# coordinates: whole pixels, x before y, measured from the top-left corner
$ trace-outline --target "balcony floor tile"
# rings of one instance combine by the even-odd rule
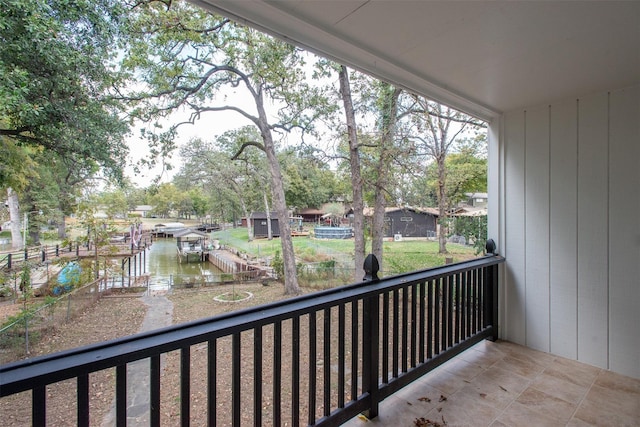
[[[615,425],[640,427],[640,380],[624,376],[582,363],[527,348],[513,343],[502,341],[495,342],[483,341],[390,397],[380,404],[378,417],[370,421],[361,416],[344,423],[346,427],[385,426],[416,426],[420,420],[426,425],[459,426],[489,426],[493,427],[512,426],[606,426]]]

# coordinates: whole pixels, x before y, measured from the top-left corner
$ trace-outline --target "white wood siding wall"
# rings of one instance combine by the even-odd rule
[[[494,194],[501,192],[500,205],[489,214],[499,216],[499,222],[491,221],[493,232],[500,232],[500,251],[506,258],[501,304],[503,309],[501,332],[503,338],[534,348],[640,378],[640,86],[508,113],[494,123],[492,133],[500,135],[499,141],[491,144],[497,151],[497,175],[492,175]]]

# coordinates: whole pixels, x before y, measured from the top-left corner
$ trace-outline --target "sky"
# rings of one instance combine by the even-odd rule
[[[225,111],[204,113],[194,125],[186,124],[179,127],[177,144],[178,148],[194,138],[200,138],[206,141],[210,141],[227,131],[237,129],[253,123],[237,112]],[[131,136],[126,140],[130,150],[129,160],[124,173],[139,187],[148,187],[158,175],[162,173],[161,182],[170,182],[173,176],[178,172],[181,162],[179,155],[179,148],[174,151],[170,162],[174,169],[170,171],[163,171],[161,165],[151,170],[141,170],[141,174],[135,175],[133,165],[141,159],[149,154],[149,149],[147,143],[140,135],[141,128],[145,127],[149,128],[151,124],[138,124],[132,131]],[[254,100],[241,85],[236,88],[226,88],[217,95],[217,105],[233,105],[257,116]],[[188,121],[191,112],[183,110],[175,113],[169,117],[163,125],[163,129],[168,129],[172,124]],[[307,78],[311,79],[314,63],[316,59],[315,55],[308,53],[306,69]],[[268,111],[276,111],[277,106],[264,105]]]
[[[159,174],[163,174],[160,182],[170,182],[172,178],[179,170],[181,163],[179,148],[196,137],[206,141],[212,140],[227,131],[236,129],[252,123],[236,112],[226,111],[205,113],[193,124],[187,124],[180,126],[178,130],[177,147],[169,161],[173,168],[169,171],[163,171],[160,165],[151,170],[142,167],[141,173],[136,175],[134,169],[134,164],[150,154],[148,143],[141,135],[141,129],[145,127],[149,128],[150,124],[137,124],[133,129],[127,141],[130,150],[130,154],[125,171],[126,176],[135,184],[141,188],[149,186]],[[190,115],[189,111],[178,111],[169,116],[163,126],[165,130],[174,124],[187,121]],[[232,105],[241,106],[250,111],[252,110],[251,100],[236,96]]]

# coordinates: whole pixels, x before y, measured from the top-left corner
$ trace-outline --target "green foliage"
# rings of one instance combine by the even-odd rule
[[[336,271],[336,260],[328,260],[316,263],[312,263],[308,265],[303,264],[299,264],[299,268],[298,272],[301,284],[307,287],[313,287],[328,288],[340,284],[349,283],[352,279],[351,271],[344,272]]]
[[[52,152],[44,150],[39,150],[31,155],[31,158],[34,162],[32,176],[28,183],[23,190],[20,196],[20,204],[25,212],[29,212],[28,219],[28,241],[32,244],[40,244],[40,231],[47,226],[49,220],[55,218],[58,214],[61,203],[61,190],[58,179],[60,170],[56,166],[57,156]]]
[[[153,207],[154,213],[162,217],[169,217],[172,211],[177,209],[182,198],[181,193],[173,184],[167,183],[162,183],[157,189],[154,195],[150,196],[150,203]]]
[[[137,77],[142,76],[147,84],[145,92],[131,93],[131,98],[139,101],[134,112],[135,117],[154,123],[144,129],[143,135],[147,137],[152,147],[152,157],[167,157],[175,147],[176,127],[165,129],[161,125],[166,115],[173,110],[186,106],[194,113],[190,121],[200,119],[204,113],[225,110],[237,112],[258,126],[260,112],[235,102],[239,97],[228,97],[229,92],[247,94],[254,99],[258,110],[264,107],[263,102],[270,100],[276,105],[283,105],[273,120],[277,128],[284,130],[297,128],[307,132],[311,130],[311,122],[317,117],[317,110],[311,107],[322,104],[331,109],[320,91],[305,82],[304,54],[294,46],[181,1],[166,4],[157,2],[141,3],[133,12],[129,29],[137,36],[130,39],[123,66]],[[254,142],[263,142],[261,135]]]
[[[21,292],[22,296],[23,307],[23,311],[27,311],[27,303],[33,295],[33,290],[31,280],[31,267],[29,262],[24,261],[22,268],[19,278],[19,288]]]
[[[82,164],[96,162],[106,167],[107,172],[117,177],[121,176],[122,158],[127,149],[122,139],[128,125],[118,116],[118,102],[106,95],[107,89],[116,83],[117,77],[109,63],[115,52],[117,28],[124,13],[120,3],[114,0],[76,0],[72,2],[51,2],[44,0],[5,0],[2,6],[3,12],[0,16],[0,38],[2,45],[0,52],[0,128],[2,134],[18,143],[39,147],[54,152],[60,157]]]
[[[187,195],[191,201],[192,210],[195,215],[199,218],[204,217],[208,213],[210,208],[210,204],[204,193],[204,192],[200,187],[190,189]]]
[[[80,225],[80,229],[85,230],[83,234],[77,237],[76,244],[82,244],[89,245],[94,253],[94,259],[86,258],[81,260],[80,264],[82,271],[80,282],[85,284],[98,277],[101,266],[117,249],[115,245],[111,243],[111,238],[118,230],[114,222],[108,219],[97,217],[96,212],[96,202],[91,200],[83,202],[79,205],[77,218]],[[67,244],[68,240],[63,243]]]
[[[14,293],[10,286],[3,284],[4,285],[0,285],[0,297],[2,297],[7,298],[13,296]]]
[[[25,299],[28,298],[31,291],[31,268],[28,262],[24,262],[23,267],[20,273],[19,286],[20,291],[23,293]]]
[[[25,319],[29,319],[32,317],[33,313],[29,310],[23,308],[20,312],[12,316],[8,316],[0,326],[0,329],[12,324],[20,322],[24,322]]]
[[[338,186],[336,175],[328,167],[326,163],[318,161],[313,152],[309,150],[289,150],[281,154],[280,161],[283,166],[283,175],[285,187],[285,194],[288,205],[299,209],[308,207],[317,208],[323,204],[335,199],[338,193]]]
[[[58,301],[58,298],[46,296],[44,300],[27,305],[25,299],[25,303],[22,309],[15,315],[7,317],[0,326],[0,329],[12,324],[18,323],[22,323],[33,318],[36,312],[43,307],[48,307],[50,313],[53,313],[55,306]],[[32,333],[35,331],[30,331],[30,337],[35,343],[40,335]]]
[[[319,268],[322,270],[332,270],[334,269],[336,265],[336,261],[334,260],[329,260],[327,261],[323,261],[319,263]]]
[[[18,194],[24,211],[41,210],[46,214],[30,223],[29,238],[37,244],[40,220],[55,219],[59,224],[64,215],[73,212],[81,184],[94,177],[101,167],[105,177],[122,179],[123,160],[128,152],[124,139],[129,124],[123,119],[121,102],[108,93],[122,82],[114,70],[112,60],[116,54],[118,31],[124,17],[122,3],[116,0],[85,0],[63,1],[31,0],[7,0],[2,3],[0,21],[0,124],[0,187],[11,186]]]
[[[449,252],[446,256],[438,253],[438,241],[420,240],[405,240],[397,242],[385,242],[383,266],[385,275],[395,274],[410,271],[444,265],[446,257],[451,257],[456,262],[465,260],[474,257],[474,250],[470,247],[452,243],[448,244]],[[343,259],[353,257],[354,247],[354,240],[297,238],[293,240],[295,252],[298,259],[317,260],[322,257],[322,262],[329,263],[338,258]],[[279,244],[276,240],[269,242],[262,240],[247,242],[245,228],[236,228],[212,233],[213,238],[220,239],[223,244],[239,249],[254,256],[273,256],[272,265],[277,271],[281,258],[279,251]],[[352,275],[351,277],[342,284],[351,281]]]
[[[123,218],[127,216],[129,208],[125,192],[121,189],[113,189],[102,192],[98,197],[98,202],[105,207],[105,211],[109,218],[114,218],[119,217]]]
[[[280,250],[276,251],[274,256],[271,262],[271,266],[273,267],[275,274],[276,272],[276,277],[282,279],[284,276],[284,262],[280,254]]]
[[[4,271],[0,271],[0,297],[9,297],[13,296],[14,292],[11,286],[10,279],[8,273]]]
[[[485,249],[487,237],[487,215],[482,216],[466,216],[453,218],[452,234],[457,235],[464,236],[468,244],[472,244],[475,249],[477,255],[478,254],[482,253]]]
[[[465,198],[465,193],[482,192],[487,192],[487,161],[486,157],[481,150],[486,147],[486,141],[483,137],[477,140],[462,140],[456,152],[450,153],[447,157],[445,164],[447,172],[447,193],[449,201],[453,205],[461,201]],[[484,137],[484,133],[479,134]]]
[[[259,139],[260,135],[254,126],[249,126],[226,132],[214,141],[204,141],[200,139],[193,139],[181,149],[180,155],[186,161],[174,180],[176,187],[184,191],[189,191],[193,211],[200,216],[208,212],[220,222],[233,220],[234,213],[239,213],[239,207],[244,205],[247,210],[264,210],[262,192],[269,188],[266,184],[268,173],[260,151],[254,147],[247,147],[236,160],[230,160],[239,149],[243,141]]]
[[[340,220],[345,214],[343,205],[336,203],[332,203],[325,206],[325,210],[331,225],[336,226],[340,225]]]
[[[20,145],[8,138],[0,137],[0,187],[10,187],[15,191],[19,192],[26,187],[30,179],[38,175],[35,170],[36,164],[31,157],[30,149]],[[2,118],[0,115],[0,124]]]
[[[471,139],[464,139],[457,141],[445,159],[446,181],[445,189],[450,207],[465,199],[465,193],[478,192],[487,192],[487,175],[486,142],[484,133],[480,133],[478,137]],[[417,206],[437,206],[438,202],[437,194],[438,190],[438,168],[436,163],[432,162],[426,168],[425,172],[413,178],[407,183],[406,188],[401,189],[404,198],[408,200],[409,204]]]

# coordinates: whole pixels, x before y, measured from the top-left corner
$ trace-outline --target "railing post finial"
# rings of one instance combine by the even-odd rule
[[[363,268],[365,272],[365,277],[364,275],[363,281],[376,281],[380,280],[377,274],[379,270],[379,263],[375,255],[369,254],[365,259]]]
[[[494,240],[490,238],[488,239],[487,239],[485,247],[487,256],[488,255],[497,255],[496,248],[497,250],[497,247]]]

